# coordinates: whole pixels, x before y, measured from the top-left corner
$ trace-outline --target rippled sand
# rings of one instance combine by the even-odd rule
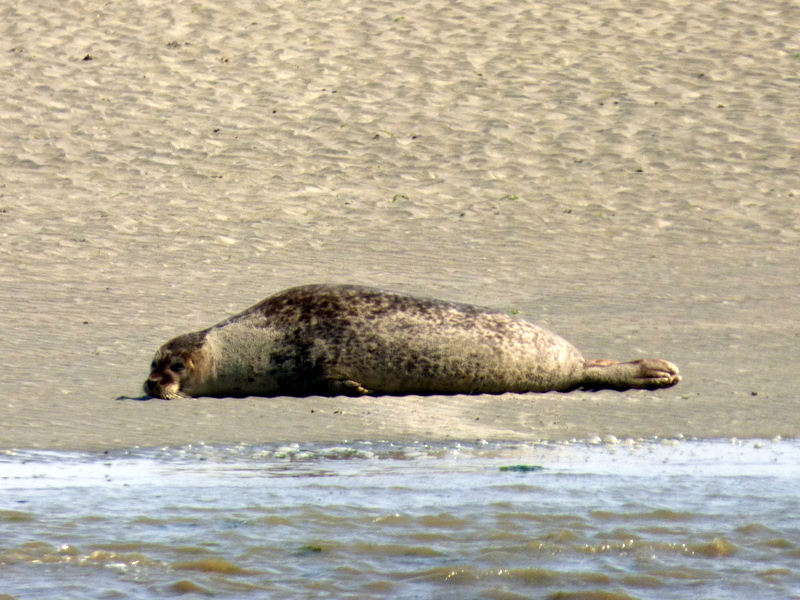
[[[0,447],[104,448],[138,445],[356,439],[440,438],[555,439],[594,436],[794,436],[800,432],[797,369],[800,334],[800,100],[800,8],[781,2],[695,3],[539,2],[353,2],[97,3],[36,1],[2,7],[0,177]],[[114,401],[120,395],[137,396],[154,349],[169,337],[208,326],[282,288],[308,282],[351,282],[513,310],[562,334],[592,358],[664,357],[680,365],[685,381],[670,391],[533,396],[377,399]]]

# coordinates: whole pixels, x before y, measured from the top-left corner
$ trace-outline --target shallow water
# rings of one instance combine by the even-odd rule
[[[0,459],[0,593],[19,598],[161,598],[185,594],[229,597],[444,598],[798,598],[800,444],[796,442],[608,441],[604,443],[514,445],[485,443],[448,445],[351,443],[340,446],[206,446],[104,453],[7,452]],[[503,469],[522,465],[544,469]]]

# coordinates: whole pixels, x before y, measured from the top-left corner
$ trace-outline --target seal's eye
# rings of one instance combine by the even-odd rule
[[[155,369],[157,365],[157,361],[155,360],[153,360],[151,364],[151,369]]]
[[[179,372],[184,370],[185,369],[185,365],[183,361],[177,360],[171,364],[170,369],[174,372]]]

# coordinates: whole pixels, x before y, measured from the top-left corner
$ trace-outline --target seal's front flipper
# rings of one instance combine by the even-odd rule
[[[361,386],[361,384],[353,380],[347,379],[328,379],[327,381],[330,395],[361,396],[370,394],[372,392]]]

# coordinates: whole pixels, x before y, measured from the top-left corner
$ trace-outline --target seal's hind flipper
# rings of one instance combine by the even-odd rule
[[[668,361],[660,359],[642,359],[625,362],[621,362],[605,359],[587,361],[584,373],[584,379],[579,388],[588,391],[607,389],[622,391],[630,389],[643,389],[652,390],[674,386],[682,380],[677,367]]]
[[[639,370],[632,382],[632,387],[640,389],[646,389],[651,390],[673,386],[680,382],[682,379],[676,366],[668,361],[661,359],[643,359],[631,362],[638,364]]]

